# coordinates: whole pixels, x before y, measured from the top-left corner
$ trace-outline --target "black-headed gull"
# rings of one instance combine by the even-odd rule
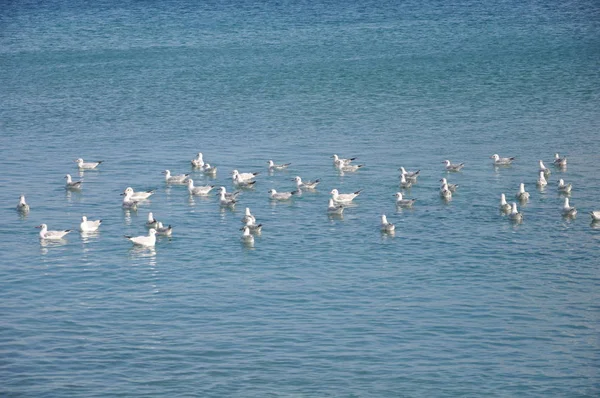
[[[145,224],[147,228],[152,228],[156,229],[158,225],[158,220],[156,220],[152,212],[149,212],[148,215],[146,224]]]
[[[256,181],[251,179],[242,179],[240,174],[235,174],[233,177],[233,182],[236,187],[240,188],[244,188],[248,189],[249,188],[253,188],[256,183]]]
[[[83,181],[73,181],[71,176],[70,174],[66,174],[65,179],[66,179],[66,183],[65,188],[71,190],[79,190],[83,187],[82,186]]]
[[[493,160],[493,164],[497,166],[505,165],[509,165],[517,158],[515,157],[501,157],[497,154],[493,154],[490,158],[494,159]]]
[[[123,193],[126,195],[129,193],[132,200],[137,201],[145,200],[155,193],[155,191],[154,190],[142,191],[134,191],[132,187],[127,187]]]
[[[400,172],[401,170],[401,175],[404,175],[407,180],[411,180],[412,182],[416,182],[418,177],[420,173],[420,170],[414,171],[415,172],[410,172],[406,171],[404,167],[400,167],[399,170]]]
[[[245,226],[246,228],[247,226],[252,234],[257,234],[257,235],[261,234],[262,228],[262,224],[256,224],[256,222],[250,219],[246,221]]]
[[[545,187],[548,184],[543,171],[539,171],[539,176],[536,182],[536,185],[541,188]]]
[[[132,193],[131,191],[126,193],[125,192],[120,195],[124,196],[122,203],[122,207],[125,209],[136,209],[139,202],[140,201],[134,200],[132,198]]]
[[[243,231],[243,233],[241,237],[242,242],[246,244],[253,244],[254,242],[254,237],[250,232],[250,228],[247,226],[245,226],[241,228]]]
[[[572,184],[566,184],[563,179],[559,179],[558,186],[558,188],[557,188],[560,193],[569,194],[571,193],[572,189]]]
[[[221,207],[228,207],[232,208],[235,206],[236,202],[235,198],[230,196],[231,197],[226,196],[226,191],[222,190],[216,195],[219,196],[219,203]]]
[[[362,191],[362,190],[355,191],[354,193],[342,194],[341,195],[337,189],[332,189],[330,193],[334,202],[337,203],[347,204],[352,202]]]
[[[395,230],[395,225],[389,222],[388,221],[386,215],[381,215],[381,228],[382,232],[389,233],[393,233]]]
[[[85,215],[81,217],[80,230],[82,232],[92,232],[97,231],[102,222],[102,220],[88,220],[86,216]]]
[[[597,211],[592,211],[589,213],[591,217],[593,222],[600,221],[600,210],[595,210]]]
[[[90,170],[95,169],[104,161],[90,162],[84,162],[83,158],[79,158],[74,161],[78,164],[77,165],[80,170]]]
[[[327,212],[331,215],[342,215],[343,212],[345,208],[345,206],[341,204],[338,204],[334,203],[333,199],[330,198],[329,200]]]
[[[508,213],[510,212],[512,208],[510,204],[507,203],[506,198],[504,193],[501,194],[500,205],[500,210],[504,213]]]
[[[449,188],[447,184],[442,184],[441,188],[440,189],[440,196],[444,199],[448,201],[452,199],[452,193]]]
[[[271,200],[283,201],[288,200],[294,195],[298,193],[298,191],[284,192],[278,192],[274,189],[270,189],[268,192]]]
[[[349,166],[351,162],[357,159],[356,157],[344,159],[345,158],[341,158],[336,154],[335,154],[331,156],[334,160],[333,161],[334,166],[337,168],[342,168],[346,166]]]
[[[405,175],[403,174],[401,174],[400,179],[400,187],[406,189],[408,189],[412,187],[412,180],[407,179]]]
[[[134,237],[126,235],[124,237],[128,239],[135,245],[147,247],[154,247],[156,243],[156,233],[157,233],[156,229],[152,228],[148,231],[148,235],[145,235]]]
[[[298,189],[314,190],[320,182],[320,178],[313,181],[303,181],[300,176],[296,176],[293,180],[295,182]]]
[[[172,233],[173,229],[171,225],[169,225],[166,227],[164,226],[162,222],[159,221],[157,224],[156,229],[156,233],[157,235],[166,236],[172,236]]]
[[[198,152],[196,158],[192,159],[191,161],[191,165],[196,168],[202,168],[206,165],[205,164],[203,160],[203,154],[200,152]]]
[[[564,206],[563,204],[562,212],[563,216],[568,217],[572,217],[576,216],[577,212],[577,210],[574,206],[570,206],[569,202],[569,198],[567,196],[564,201]]]
[[[221,193],[228,199],[237,199],[240,193],[240,191],[237,191],[230,193],[227,192],[225,187],[223,186],[222,185],[219,189],[219,195],[217,195],[218,197]]]
[[[544,173],[544,174],[547,179],[550,175],[551,174],[551,170],[545,166],[542,160],[539,160],[539,171],[545,172]]]
[[[30,206],[26,203],[24,195],[20,195],[19,202],[17,206],[16,207],[17,211],[23,214],[28,213],[30,210]]]
[[[522,213],[518,212],[517,205],[517,203],[513,201],[511,211],[509,214],[509,219],[513,221],[514,222],[520,222],[523,220],[523,216]]]
[[[399,208],[400,207],[408,208],[413,206],[416,200],[417,199],[405,199],[404,200],[403,195],[400,191],[395,194],[396,200],[396,204]]]
[[[252,223],[256,223],[256,219],[254,215],[252,215],[249,207],[246,207],[245,212],[245,214],[241,221],[245,224],[249,221]]]
[[[186,180],[189,175],[189,174],[172,175],[170,171],[171,170],[166,169],[161,173],[165,175],[165,182],[168,184],[185,184]]]
[[[442,162],[443,164],[444,162],[446,171],[453,172],[457,172],[461,170],[464,167],[465,163],[455,164],[453,164],[449,161],[451,160],[445,160]]]
[[[446,184],[448,189],[452,192],[456,192],[456,191],[459,186],[458,184],[449,184],[446,178],[442,178],[440,179],[441,185],[442,185]]]
[[[252,180],[258,175],[260,174],[259,172],[245,173],[241,173],[236,169],[235,168],[232,172],[232,179],[235,183],[236,182],[236,178],[239,182],[248,182]]]
[[[269,171],[276,171],[283,170],[287,168],[291,165],[291,163],[275,164],[272,159],[267,162],[268,163],[268,167]]]
[[[194,186],[194,181],[190,177],[187,181],[188,189],[188,191],[190,195],[203,196],[207,196],[209,193],[214,187],[214,185],[198,186]]]
[[[529,192],[525,191],[525,188],[524,183],[520,183],[519,190],[517,194],[515,196],[518,200],[523,201],[525,201],[529,200],[530,196]]]
[[[202,170],[204,174],[212,177],[216,176],[217,172],[217,168],[216,166],[212,166],[208,163],[206,163]]]
[[[73,230],[67,229],[69,230],[48,230],[47,224],[42,224],[38,226],[35,227],[41,229],[39,233],[39,235],[40,239],[49,240],[59,240],[72,231]]]
[[[556,167],[563,168],[567,166],[567,159],[566,157],[562,157],[562,159],[558,153],[555,153],[555,157],[553,163]]]

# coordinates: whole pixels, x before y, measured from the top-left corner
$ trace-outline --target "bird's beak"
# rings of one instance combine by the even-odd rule
[[[39,225],[34,228],[43,228],[41,227],[43,226]]]

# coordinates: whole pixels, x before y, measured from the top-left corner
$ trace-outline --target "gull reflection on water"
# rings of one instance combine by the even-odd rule
[[[44,255],[48,254],[49,250],[49,249],[66,245],[69,242],[65,239],[51,240],[44,239],[40,239],[40,252],[43,256]]]

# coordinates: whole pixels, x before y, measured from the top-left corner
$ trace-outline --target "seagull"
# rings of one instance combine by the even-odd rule
[[[509,217],[512,221],[517,222],[521,222],[523,218],[523,217],[522,213],[518,212],[517,208],[517,204],[514,202],[513,201],[511,212],[509,213]]]
[[[568,194],[571,192],[572,188],[572,184],[565,184],[564,180],[563,179],[559,179],[558,186],[558,191],[561,193]]]
[[[401,174],[400,179],[400,187],[406,189],[407,189],[411,188],[412,184],[412,180],[407,180],[404,174]]]
[[[217,167],[216,166],[212,166],[208,163],[206,163],[202,169],[204,174],[207,175],[212,176],[216,176],[217,171]]]
[[[214,187],[214,185],[198,186],[194,186],[194,182],[193,179],[188,179],[187,182],[188,187],[188,191],[190,195],[205,196],[207,196],[209,193]]]
[[[521,201],[525,201],[529,200],[530,196],[529,192],[526,192],[525,190],[524,183],[520,183],[519,192],[515,195],[517,199],[518,199]]]
[[[87,170],[96,169],[98,165],[99,165],[104,162],[103,161],[91,162],[84,162],[83,158],[79,158],[74,161],[78,164],[77,165],[80,170]]]
[[[548,184],[543,171],[539,171],[539,177],[536,183],[538,187],[542,188],[546,186]]]
[[[171,236],[172,234],[172,226],[170,225],[166,227],[164,227],[162,222],[159,221],[157,224],[156,229],[156,234],[158,235],[167,236]]]
[[[245,179],[245,180],[240,177],[240,174],[235,174],[233,177],[233,182],[237,187],[242,188],[253,188],[253,186],[257,182],[251,179]]]
[[[452,192],[456,192],[456,191],[459,186],[458,184],[450,184],[448,183],[446,178],[441,178],[440,181],[442,184],[440,185],[442,185],[446,184],[448,189]]]
[[[418,170],[414,172],[407,172],[404,167],[400,167],[399,170],[401,171],[401,175],[404,175],[407,180],[411,180],[412,182],[416,182],[420,172],[420,170]]]
[[[237,169],[232,171],[232,178],[235,183],[236,180],[243,182],[248,182],[254,179],[259,173],[260,172],[248,173],[240,173]]]
[[[241,228],[243,231],[243,233],[241,237],[242,242],[246,244],[253,244],[254,242],[254,237],[250,232],[250,228],[247,226],[245,226]]]
[[[41,228],[40,233],[39,232],[40,239],[51,240],[59,240],[61,239],[70,232],[72,231],[70,230],[53,230],[51,231],[46,228],[48,228],[46,224],[42,224],[38,226],[35,227],[37,228]]]
[[[250,232],[253,234],[260,234],[262,230],[262,224],[257,224],[253,221],[252,220],[248,220],[245,224],[245,227],[249,228]]]
[[[397,206],[407,208],[412,207],[416,200],[417,199],[404,199],[402,193],[398,191],[395,195],[396,199],[396,204]]]
[[[568,217],[574,217],[577,213],[577,211],[575,207],[569,205],[569,197],[565,198],[565,199],[562,211],[563,216]]]
[[[590,214],[593,222],[600,221],[600,210],[595,210],[597,211],[591,211]]]
[[[170,170],[166,170],[161,173],[165,175],[165,182],[168,184],[185,184],[186,180],[189,175],[190,174],[171,175],[171,174]]]
[[[555,153],[555,158],[553,162],[553,163],[556,167],[563,168],[567,166],[567,158],[565,157],[561,158],[558,153]]]
[[[489,158],[492,158],[495,166],[508,165],[509,165],[517,158],[513,157],[507,157],[501,158],[498,154],[494,154]]]
[[[245,212],[245,214],[241,221],[246,224],[249,221],[253,223],[256,223],[256,218],[251,213],[250,208],[246,207]]]
[[[85,232],[92,232],[97,231],[102,222],[102,220],[94,220],[96,221],[90,220],[88,221],[86,216],[85,215],[80,219],[82,220],[80,224],[80,231]]]
[[[65,177],[66,181],[67,179],[66,183],[65,188],[69,190],[79,190],[83,187],[82,186],[83,181],[72,181],[71,175],[69,174],[68,173]]]
[[[125,209],[136,209],[139,201],[135,200],[132,199],[132,193],[131,191],[129,192],[125,192],[120,195],[124,196],[122,206]]]
[[[225,187],[221,186],[219,189],[219,194],[224,194],[225,198],[230,199],[236,199],[237,197],[240,193],[240,191],[236,191],[232,193],[227,193]]]
[[[381,228],[382,232],[387,233],[393,233],[395,230],[395,225],[391,223],[388,222],[387,219],[386,215],[382,215],[381,218]]]
[[[152,212],[149,212],[148,215],[146,225],[147,228],[154,228],[156,229],[158,225],[158,222],[154,217]]]
[[[232,197],[227,197],[225,192],[223,191],[225,190],[221,190],[219,194],[216,195],[219,196],[219,202],[220,206],[233,208],[236,204],[236,200]]]
[[[335,203],[348,204],[352,202],[362,191],[362,190],[355,191],[354,193],[344,194],[340,194],[338,190],[337,189],[333,189],[330,193],[332,196],[332,198]]]
[[[155,191],[154,190],[134,192],[133,188],[129,187],[127,187],[124,192],[124,194],[130,193],[131,199],[135,201],[139,201],[144,200],[148,198],[152,195],[153,195]]]
[[[359,165],[353,165],[349,164],[351,165],[346,165],[339,168],[340,171],[343,172],[355,172],[361,168],[365,166],[361,164]]]
[[[442,184],[441,188],[440,189],[440,196],[447,201],[452,199],[452,193],[449,188],[447,184]]]
[[[545,172],[544,173],[544,175],[546,178],[550,176],[551,172],[544,164],[542,160],[539,160],[539,171]]]
[[[312,190],[316,189],[317,185],[320,183],[320,179],[317,179],[313,181],[302,181],[301,176],[297,176],[292,180],[296,182],[296,185],[298,189],[303,189]]]
[[[451,160],[446,160],[441,163],[445,163],[445,167],[446,171],[451,172],[457,172],[461,170],[464,166],[464,163],[457,164],[453,164],[449,161]]]
[[[134,245],[142,246],[147,247],[154,247],[156,242],[156,233],[157,233],[156,229],[152,228],[148,231],[148,236],[144,235],[135,237],[125,235],[125,238],[129,239]]]
[[[272,161],[274,160],[270,160],[267,162],[269,165],[268,167],[269,171],[279,170],[283,170],[290,166],[291,164],[292,163],[276,164]]]
[[[330,198],[327,211],[328,211],[328,214],[333,215],[342,215],[343,212],[345,207],[344,205],[334,203],[334,200]]]
[[[17,211],[23,214],[28,213],[30,210],[30,206],[26,203],[24,195],[20,195],[20,197],[18,205],[16,207]]]
[[[298,193],[298,191],[285,192],[281,192],[279,193],[274,189],[270,189],[268,192],[270,196],[270,199],[279,201],[283,201],[288,200],[294,195]]]
[[[205,164],[203,160],[203,154],[200,152],[198,152],[196,158],[192,159],[191,162],[192,166],[196,168],[202,168],[206,165]]]
[[[504,213],[509,213],[511,210],[511,205],[506,202],[506,198],[504,193],[501,194],[500,205],[500,210]]]
[[[346,159],[340,158],[339,158],[337,154],[335,154],[331,156],[334,160],[333,161],[334,166],[337,168],[342,168],[345,166],[349,166],[351,162],[357,159],[356,157]]]

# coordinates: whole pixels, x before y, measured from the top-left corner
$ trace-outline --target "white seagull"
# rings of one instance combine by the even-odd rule
[[[190,174],[171,175],[171,174],[170,170],[166,169],[161,173],[165,175],[165,182],[168,184],[185,184],[186,180],[189,175]]]
[[[198,152],[196,158],[192,159],[191,162],[192,166],[196,168],[202,168],[206,165],[205,164],[203,160],[203,154],[200,152]]]
[[[292,180],[296,182],[296,185],[298,189],[314,190],[320,182],[320,178],[313,181],[303,181],[300,176],[297,176]]]
[[[48,230],[48,228],[46,224],[42,224],[38,226],[35,227],[41,229],[39,233],[40,239],[51,240],[59,240],[61,239],[70,232],[72,231],[70,230]]]
[[[125,192],[120,195],[124,196],[122,206],[125,209],[136,209],[139,202],[139,201],[132,199],[132,193],[131,191],[129,192]]]
[[[194,182],[191,178],[187,180],[188,190],[189,194],[192,195],[203,196],[207,196],[209,193],[214,187],[214,185],[198,186],[194,186]]]
[[[591,211],[590,214],[591,217],[593,222],[600,221],[600,210],[595,210],[597,211]]]
[[[249,207],[246,207],[245,212],[245,214],[241,221],[245,224],[249,221],[252,223],[256,223],[256,219],[254,215],[252,215]]]
[[[343,172],[355,172],[361,168],[365,166],[361,164],[359,165],[355,165],[349,164],[351,165],[346,165],[339,168],[340,171]]]
[[[506,198],[504,193],[501,194],[500,205],[500,210],[504,213],[509,213],[511,210],[511,205],[507,203]]]
[[[267,162],[269,166],[268,167],[269,171],[279,170],[283,170],[287,168],[291,165],[291,163],[277,164],[274,163],[273,160],[270,160]]]
[[[356,157],[346,159],[342,158],[339,158],[337,154],[335,154],[331,156],[334,160],[333,161],[334,166],[337,168],[342,168],[346,166],[349,166],[351,162],[357,159]]]
[[[30,210],[30,206],[26,203],[24,195],[20,195],[19,202],[16,208],[18,212],[22,213],[24,214],[29,212]]]
[[[125,235],[125,238],[129,239],[134,245],[142,246],[147,247],[154,247],[156,243],[156,233],[157,233],[156,229],[152,228],[148,231],[148,235],[144,235],[135,237]]]
[[[144,200],[148,198],[152,195],[153,195],[155,191],[153,190],[143,191],[139,191],[135,192],[132,187],[127,187],[124,192],[125,196],[126,195],[130,192],[131,199],[135,201],[139,201]]]
[[[382,232],[389,233],[393,233],[395,230],[395,225],[391,223],[388,222],[386,215],[381,215],[381,228]]]
[[[412,180],[407,180],[406,176],[403,174],[401,174],[400,179],[400,187],[406,189],[408,189],[412,187]]]
[[[538,187],[542,188],[546,186],[548,184],[543,171],[539,171],[539,175],[538,179],[536,183]]]
[[[219,189],[219,194],[223,194],[227,199],[236,199],[238,195],[239,197],[240,191],[236,191],[232,193],[228,193],[226,192],[226,188],[223,186],[222,185]],[[219,196],[218,194],[217,196]]]
[[[87,218],[85,215],[81,217],[80,230],[82,232],[92,232],[97,231],[102,222],[102,220],[87,220]]]
[[[440,185],[442,185],[446,184],[448,189],[452,192],[456,192],[456,191],[459,186],[458,184],[450,184],[448,183],[446,178],[441,178],[440,181],[442,184]]]
[[[575,207],[569,205],[569,197],[565,198],[564,204],[562,210],[562,212],[563,216],[568,217],[574,217],[577,213],[577,211]]]
[[[542,160],[539,160],[539,171],[543,171],[546,178],[550,176],[551,172],[551,170],[545,166]]]
[[[84,162],[83,158],[79,158],[74,161],[78,164],[77,165],[80,170],[91,170],[97,168],[104,161],[90,162]]]
[[[561,193],[567,194],[571,193],[572,188],[572,184],[565,184],[564,180],[563,179],[559,179],[558,186],[558,191]]]
[[[344,205],[334,203],[334,200],[330,198],[327,211],[328,211],[328,214],[333,215],[342,215],[343,212],[345,207]]]
[[[517,222],[521,222],[523,218],[523,217],[522,213],[518,212],[517,208],[517,204],[514,202],[513,201],[511,212],[509,213],[509,217],[512,221]]]
[[[288,200],[294,195],[298,193],[298,191],[284,192],[278,192],[274,189],[270,189],[268,192],[270,196],[270,199],[279,201],[283,201]]]
[[[250,232],[250,228],[247,226],[245,226],[241,228],[243,231],[243,233],[241,237],[242,242],[246,244],[253,244],[254,242],[254,237]]]
[[[465,163],[456,164],[452,164],[449,159],[442,162],[443,164],[444,162],[446,171],[453,172],[457,172],[461,170],[464,167]]]
[[[233,178],[233,182],[237,187],[242,188],[252,188],[255,184],[257,182],[251,179],[242,179],[240,174],[234,174]]]
[[[82,185],[83,181],[73,181],[71,176],[70,174],[66,174],[65,179],[66,179],[66,183],[65,188],[71,190],[78,190],[82,188]]]
[[[513,157],[501,157],[497,154],[493,154],[490,158],[494,159],[493,160],[494,165],[498,166],[505,165],[509,165],[517,158]]]
[[[396,200],[396,204],[398,207],[402,207],[407,208],[412,207],[416,200],[417,199],[405,199],[404,200],[403,195],[400,191],[395,194]]]
[[[236,180],[243,182],[248,182],[252,180],[258,175],[260,174],[259,172],[247,173],[241,173],[236,169],[235,168],[232,172],[232,178],[235,183]]]
[[[404,167],[400,167],[399,170],[401,171],[401,175],[405,175],[404,176],[407,180],[411,180],[412,182],[416,182],[418,177],[420,173],[420,170],[419,170],[412,172],[407,172]]]
[[[203,168],[203,172],[205,175],[212,176],[216,176],[217,172],[217,168],[216,166],[212,166],[208,163],[207,162]]]
[[[168,227],[163,226],[163,223],[159,221],[157,224],[156,229],[156,234],[158,235],[167,236],[171,236],[172,234],[172,230],[173,230],[171,225],[167,226]]]
[[[514,196],[521,201],[525,201],[529,200],[530,196],[529,192],[526,192],[525,189],[524,183],[520,183],[519,192]]]
[[[440,196],[444,199],[448,201],[452,199],[452,193],[449,188],[447,184],[442,184],[441,188],[440,189]]]
[[[245,224],[245,227],[249,228],[250,232],[253,234],[260,234],[262,230],[262,224],[257,224],[253,221],[252,220],[248,220]]]
[[[556,167],[563,168],[567,166],[567,158],[565,157],[561,158],[558,153],[555,153],[555,158],[553,162],[553,163]]]
[[[158,225],[158,221],[154,218],[154,216],[152,212],[149,212],[148,215],[146,225],[147,228],[152,228],[156,229]]]
[[[232,197],[227,197],[225,192],[223,191],[225,190],[221,190],[217,196],[219,196],[219,202],[220,206],[233,208],[236,204],[236,200]]]
[[[329,193],[332,195],[332,198],[335,203],[348,204],[352,202],[362,191],[362,190],[355,191],[354,193],[342,194],[341,195],[337,189],[331,189],[333,190]]]

